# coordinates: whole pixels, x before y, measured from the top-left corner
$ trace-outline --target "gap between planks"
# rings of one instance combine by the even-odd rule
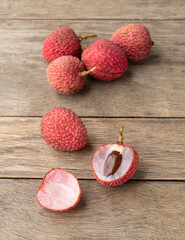
[[[46,18],[48,19],[27,19],[11,18],[13,19],[0,18],[0,21],[7,21],[5,20],[10,21],[42,21],[40,20],[45,21],[57,21],[55,20],[62,21],[60,20],[67,21],[111,21],[109,20],[114,21],[181,21],[185,20],[185,18],[181,18],[177,19],[178,18],[171,19],[165,18],[167,19],[154,19],[150,18],[142,19],[138,18],[130,19],[132,18],[120,19],[122,18],[118,19],[119,18],[111,19],[112,18],[102,19],[97,18],[89,19],[83,19],[79,18],[73,19],[67,19],[69,18],[64,19],[60,18],[52,19]]]
[[[151,116],[153,117],[145,116],[81,116],[79,115],[80,118],[85,118],[94,119],[92,118],[99,119],[119,119],[123,118],[130,119],[161,119],[174,120],[172,119],[179,120],[177,119],[181,120],[185,119],[185,117],[167,117]],[[23,116],[13,115],[9,115],[5,116],[0,116],[0,118],[42,118],[43,116],[43,115],[27,116],[21,115]]]
[[[181,179],[182,180],[178,179],[131,179],[128,181],[126,182],[185,182],[185,180]],[[15,180],[13,179],[18,180],[41,180],[45,177],[44,176],[42,177],[0,177],[0,180]],[[96,179],[84,178],[78,178],[78,180],[83,181],[97,181]]]

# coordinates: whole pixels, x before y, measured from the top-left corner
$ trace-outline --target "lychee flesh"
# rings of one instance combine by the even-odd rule
[[[110,144],[105,144],[100,146],[95,152],[92,158],[91,164],[93,172],[97,180],[102,184],[106,186],[115,186],[120,185],[130,179],[133,175],[138,167],[139,159],[138,155],[134,148],[131,147],[123,144],[109,143]],[[116,171],[114,171],[115,162],[115,159],[110,159],[110,156],[112,152],[117,152],[120,156],[121,154],[121,160],[118,165]],[[108,166],[107,163],[108,157],[110,161],[109,160]],[[108,173],[106,168],[110,168]]]
[[[65,27],[60,27],[55,30],[50,34],[49,35],[44,42],[42,48],[42,52],[43,56],[47,62],[51,62],[59,57],[63,56],[64,55],[70,55],[78,57],[80,57],[82,52],[81,44],[80,43],[79,38],[76,34],[71,28],[64,26]]]
[[[81,193],[81,191],[79,183],[76,177],[71,173],[67,171],[60,169],[61,168],[57,168],[49,171],[45,176],[41,183],[37,192],[37,199],[40,205],[48,210],[57,211],[65,211],[70,209],[76,206],[80,199]]]
[[[149,54],[153,43],[151,39],[150,34],[147,28],[139,24],[130,24],[123,26],[116,31],[112,36],[112,41],[120,46],[125,52],[127,56],[130,61],[135,61],[135,62],[144,60]]]
[[[68,95],[70,94],[74,94],[80,91],[83,87],[85,83],[85,77],[80,74],[85,71],[84,65],[83,64],[77,57],[69,56],[63,56],[58,58],[49,64],[49,65],[46,72],[48,80],[51,86],[60,93]]]
[[[82,60],[88,70],[94,67],[96,67],[96,68],[90,75],[99,80],[105,81],[109,81],[117,78],[124,74],[128,66],[128,64],[127,59],[125,54],[120,47],[113,43],[112,41],[104,39],[100,39],[95,41],[92,45],[86,48],[82,54]]]
[[[64,107],[58,107],[51,109],[48,113],[44,115],[42,120],[41,123],[41,135],[47,144],[48,144],[55,148],[60,150],[73,151],[79,150],[86,146],[87,142],[87,132],[85,126],[80,118],[71,110]]]

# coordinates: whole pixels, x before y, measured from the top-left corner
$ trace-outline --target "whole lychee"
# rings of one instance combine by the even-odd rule
[[[70,94],[74,94],[80,91],[83,87],[85,83],[85,76],[95,69],[88,70],[90,71],[85,71],[84,65],[83,64],[77,57],[69,56],[63,56],[58,58],[49,64],[49,65],[46,72],[48,80],[51,86],[60,93],[69,95]]]
[[[87,132],[85,127],[81,119],[71,110],[64,107],[58,107],[51,109],[48,113],[44,115],[42,120],[41,123],[41,135],[47,144],[48,144],[55,148],[60,150],[73,151],[79,150],[83,148],[87,143]]]
[[[110,143],[101,145],[95,152],[93,155],[91,162],[92,169],[95,176],[98,181],[102,184],[106,186],[115,186],[120,185],[130,179],[133,175],[138,167],[139,159],[138,155],[134,148],[131,147],[123,144],[123,134],[122,136],[123,129],[123,125],[120,129],[120,134],[119,139],[117,143]]]
[[[41,206],[48,210],[55,211],[65,211],[70,209],[76,206],[80,199],[81,193],[80,185],[76,177],[71,173],[67,171],[63,170],[59,168],[55,168],[55,169],[50,170],[45,176],[42,181],[37,192],[36,196],[38,201]]]
[[[94,71],[89,74],[93,76],[93,77],[99,80],[105,81],[109,81],[117,78],[121,76],[126,70],[128,66],[128,64],[126,56],[124,52],[120,47],[111,41],[109,40],[104,39],[100,39],[96,41],[90,46],[86,48],[82,54],[82,60],[88,70],[92,69],[93,67],[97,67]]]
[[[47,62],[51,62],[59,57],[66,55],[70,55],[78,57],[80,57],[82,52],[80,41],[89,37],[93,37],[97,36],[93,34],[85,35],[78,37],[76,34],[71,28],[64,26],[58,28],[51,33],[46,39],[43,44],[42,48],[42,52],[43,56]]]
[[[151,50],[152,45],[154,44],[152,40],[151,39],[150,34],[147,28],[139,24],[130,24],[123,26],[116,31],[112,36],[112,41],[117,44],[124,50],[126,54],[128,59],[131,61],[135,61],[135,62],[144,60],[149,54]]]

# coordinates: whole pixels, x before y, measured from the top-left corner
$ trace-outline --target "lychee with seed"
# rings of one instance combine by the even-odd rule
[[[120,185],[130,179],[133,175],[138,167],[139,159],[138,155],[134,148],[131,147],[127,145],[123,144],[123,126],[121,126],[120,131],[119,139],[117,143],[110,143],[101,145],[95,152],[93,155],[91,162],[92,169],[96,179],[102,184],[106,186],[116,186]]]
[[[73,151],[79,150],[86,146],[87,142],[87,137],[88,139],[87,132],[85,126],[80,118],[71,110],[64,107],[58,107],[51,109],[48,113],[44,115],[42,120],[41,123],[41,135],[47,144],[48,144],[55,148],[60,150]]]
[[[71,173],[67,171],[63,170],[59,168],[56,168],[51,170],[45,175],[38,189],[36,197],[38,201],[39,204],[44,208],[48,210],[55,211],[65,211],[70,209],[76,206],[80,199],[81,193],[80,185],[76,177]]]
[[[89,74],[90,72],[94,70],[94,68],[89,70],[90,71],[85,71],[84,65],[83,64],[77,57],[69,56],[63,56],[58,58],[49,64],[49,65],[46,72],[48,80],[50,84],[54,89],[60,93],[68,95],[77,93],[78,92],[82,89],[85,83],[85,76]]]
[[[120,46],[126,54],[127,58],[131,61],[137,62],[140,61],[144,60],[149,54],[151,50],[151,48],[154,43],[151,39],[150,34],[147,28],[139,24],[128,24],[116,30],[116,31],[112,36],[112,41]]]
[[[88,38],[89,37],[95,37],[97,36],[93,34],[85,35],[78,37],[74,31],[70,28],[65,26],[58,28],[51,33],[45,40],[42,47],[42,53],[44,58],[47,62],[51,62],[59,57],[66,55],[70,55],[78,57],[80,57],[82,52],[82,48],[80,42],[84,39]]]
[[[109,40],[103,39],[99,39],[94,42],[91,46],[85,48],[84,52],[82,54],[82,60],[84,63],[88,71],[94,67],[97,67],[94,71],[90,73],[90,75],[99,80],[105,81],[109,81],[120,77],[127,70],[128,64],[126,56],[123,50],[116,44]]]

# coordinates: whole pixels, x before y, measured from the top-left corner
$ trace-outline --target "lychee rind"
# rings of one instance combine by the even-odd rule
[[[103,146],[107,145],[108,144],[104,144],[100,146],[99,147],[95,152],[92,157],[91,164],[92,170],[94,174],[94,175],[98,182],[105,186],[117,186],[122,184],[130,179],[134,174],[135,173],[139,163],[139,158],[138,154],[135,149],[127,145],[121,144],[117,144],[126,148],[130,148],[133,152],[133,159],[132,164],[129,169],[128,169],[126,173],[118,179],[108,182],[109,181],[102,180],[98,177],[93,167],[93,159],[96,152]],[[116,143],[111,143],[114,144]],[[109,144],[111,144],[110,142]]]
[[[42,53],[44,58],[47,62],[51,62],[59,57],[66,55],[70,55],[78,57],[80,57],[82,52],[81,44],[80,43],[79,38],[76,34],[71,28],[64,26],[65,27],[60,27],[53,31],[45,40],[42,47]]]
[[[105,81],[109,81],[118,78],[122,75],[123,75],[126,70],[128,66],[128,64],[127,59],[125,54],[120,47],[113,43],[112,41],[104,39],[100,39],[96,41],[92,44],[92,45],[86,48],[82,54],[82,60],[88,70],[94,67],[96,67],[96,68],[90,75],[99,80]]]
[[[48,172],[45,175],[37,191],[36,197],[38,202],[40,205],[42,207],[48,210],[57,212],[61,212],[69,210],[73,208],[77,205],[80,200],[81,194],[81,190],[79,182],[75,175],[68,171],[63,170],[59,168],[55,168],[53,169],[52,169]],[[70,206],[64,207],[66,208],[58,209],[54,209],[50,207],[43,205],[42,201],[39,195],[39,192],[44,188],[47,183],[48,185],[48,176],[52,174],[57,171],[65,173],[72,177],[75,182],[77,187],[79,191],[77,192],[79,192],[75,202]],[[66,179],[69,184],[69,179],[70,178]],[[58,178],[57,180],[57,186],[58,184]],[[51,198],[51,194],[49,197]],[[47,194],[46,192],[43,193]],[[73,186],[75,186],[74,183]],[[53,184],[52,187],[53,189]]]
[[[51,86],[60,93],[68,95],[70,94],[74,94],[80,91],[83,87],[85,83],[85,76],[81,76],[81,72],[85,71],[84,65],[83,64],[77,57],[69,56],[63,56],[58,58],[49,64],[49,65],[46,72],[48,80]]]
[[[139,24],[130,24],[123,26],[116,31],[112,36],[112,41],[120,46],[126,54],[128,59],[135,62],[144,60],[149,54],[151,50],[152,45],[152,41],[150,35],[150,34],[147,28]]]
[[[55,148],[60,150],[73,151],[79,150],[86,146],[87,142],[87,132],[85,126],[80,118],[71,110],[64,107],[58,107],[51,109],[48,113],[44,115],[42,120],[41,123],[41,135],[47,144],[48,144]]]

